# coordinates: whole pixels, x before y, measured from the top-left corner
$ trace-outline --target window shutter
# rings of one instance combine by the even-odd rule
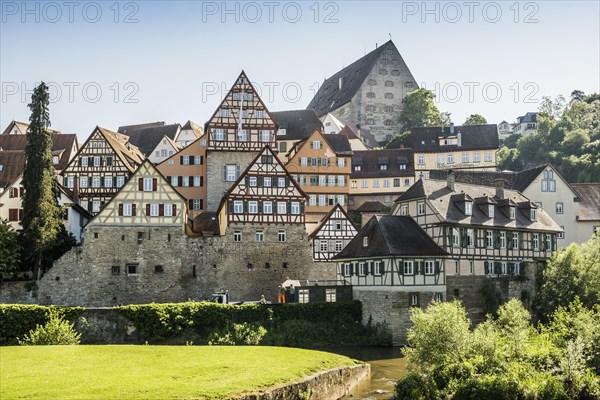
[[[182,187],[183,185],[183,178],[182,176],[178,176],[178,187]]]
[[[286,176],[285,181],[285,187],[289,187],[290,185],[290,181],[289,177]]]
[[[244,182],[245,180],[245,185],[248,186],[249,186],[250,182],[250,178],[247,176],[246,175]]]
[[[153,191],[157,191],[157,178],[153,178],[152,184],[153,186]]]
[[[238,165],[236,165],[236,180],[240,175],[240,166]]]
[[[354,262],[356,263],[351,263],[351,268],[353,276],[354,275],[358,275],[358,263]]]
[[[81,156],[78,160],[78,166],[81,166],[82,165],[82,161]]]
[[[146,216],[150,216],[150,204],[146,204]]]
[[[258,178],[258,186],[261,187],[264,185],[264,177],[260,176]]]
[[[195,158],[193,155],[188,157],[189,161],[189,165],[194,165],[195,159]]]
[[[160,203],[162,204],[159,204],[159,216],[164,216],[164,204]]]
[[[501,266],[500,262],[494,262],[494,274],[496,275],[500,275],[501,271]]]
[[[234,201],[230,200],[229,201],[229,213],[233,213],[234,211]]]
[[[166,178],[169,183],[170,185],[172,181],[172,177],[171,176],[167,176]]]
[[[177,205],[175,204],[173,204],[172,208],[173,212],[173,216],[176,216],[177,210],[176,212],[177,208]]]
[[[203,165],[203,160],[204,162],[202,154],[200,157],[200,165]]]
[[[495,248],[499,248],[500,246],[500,236],[498,231],[494,231],[493,234],[494,242],[494,246]]]
[[[399,274],[402,276],[404,276],[404,265],[405,261],[401,261],[400,269]]]
[[[488,275],[490,273],[489,269],[489,265],[488,261],[484,261],[484,271],[485,275]]]
[[[193,201],[194,200],[190,199],[187,201],[188,205],[188,209],[191,209],[189,210],[193,209]]]
[[[118,214],[119,216],[123,216],[123,205],[124,204],[120,203],[118,205]]]
[[[440,272],[440,262],[441,261],[437,260],[435,262],[435,274],[439,274]]]
[[[68,177],[64,176],[63,179],[63,186],[66,187],[68,186]]]
[[[227,166],[225,165],[223,165],[223,181],[226,181],[227,173]]]
[[[523,262],[520,263],[519,274],[520,276],[524,276],[525,274],[525,263]]]
[[[370,263],[370,273],[371,275],[375,275],[375,269],[374,267],[375,263],[376,262],[372,261]]]
[[[248,201],[243,201],[243,207],[244,213],[248,213]]]
[[[518,249],[522,249],[524,248],[523,245],[523,237],[522,232],[518,232],[518,241],[519,241],[518,245]]]
[[[143,178],[138,178],[138,189],[139,191],[143,191]]]
[[[180,165],[183,165],[183,156],[180,156]]]
[[[204,177],[202,176],[200,176],[200,186],[201,188],[204,184]]]
[[[305,213],[305,202],[300,202],[300,213],[303,214]]]
[[[203,209],[203,199],[199,199],[199,209]]]
[[[133,204],[132,207],[132,216],[136,216],[136,204]]]
[[[509,263],[508,266],[508,274],[510,275],[514,275],[514,263]]]

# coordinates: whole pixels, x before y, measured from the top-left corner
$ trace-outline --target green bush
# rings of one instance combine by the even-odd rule
[[[18,339],[18,343],[23,346],[38,345],[76,345],[80,343],[81,334],[76,331],[73,324],[64,319],[57,310],[50,310],[47,322],[43,325],[37,325],[35,329],[31,330],[23,339]]]
[[[267,332],[267,331],[262,325],[246,323],[238,324],[234,324],[223,331],[211,333],[208,343],[210,345],[259,345],[263,339]]]
[[[492,376],[488,375],[468,380],[461,385],[455,393],[453,397],[455,399],[466,400],[479,400],[483,399],[488,400],[502,400],[519,399],[524,397],[519,392],[518,386],[504,377],[499,375]]]
[[[430,379],[420,374],[414,373],[410,373],[398,381],[395,386],[395,393],[394,400],[431,400],[439,398],[436,391],[435,383]]]
[[[48,320],[51,309],[57,311],[58,315],[69,321],[75,321],[84,310],[84,307],[61,307],[33,305],[5,304],[0,304],[0,345],[13,345],[18,344],[17,338],[23,336],[33,330],[39,325],[44,325]]]

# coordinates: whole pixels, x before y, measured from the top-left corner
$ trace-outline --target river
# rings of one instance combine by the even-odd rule
[[[343,399],[370,400],[387,400],[392,399],[395,382],[400,378],[406,375],[406,362],[399,347],[342,347],[340,348],[330,348],[326,350],[330,352],[344,355],[371,364],[371,374],[370,378],[359,385],[347,396]]]

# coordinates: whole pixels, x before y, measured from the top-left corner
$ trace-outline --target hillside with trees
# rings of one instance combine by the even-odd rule
[[[568,182],[600,182],[600,94],[585,95],[582,91],[572,91],[570,102],[566,102],[562,95],[553,100],[548,97],[544,97],[539,108],[537,132],[523,137],[512,135],[505,140],[498,153],[498,165],[500,169],[520,170],[546,163],[552,163]]]

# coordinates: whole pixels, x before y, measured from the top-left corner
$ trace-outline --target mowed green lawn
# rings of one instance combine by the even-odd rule
[[[322,352],[290,348],[249,346],[102,346],[58,346],[0,347],[0,399],[176,399],[225,398],[294,381],[317,372],[341,366],[353,365],[357,362],[344,356]]]

